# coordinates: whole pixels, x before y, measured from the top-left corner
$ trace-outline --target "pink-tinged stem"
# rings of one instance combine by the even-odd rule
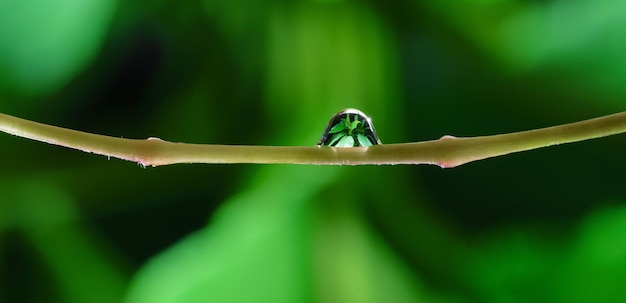
[[[124,139],[88,133],[44,124],[18,118],[0,113],[0,131],[26,138],[98,154],[136,162],[144,166],[156,166],[183,163],[252,163],[277,164],[350,165],[432,164],[446,169],[474,161],[527,150],[607,136],[626,132],[626,112],[598,118],[546,128],[498,135],[459,138],[451,136],[444,136],[438,140],[410,143],[376,145],[369,147],[357,147],[343,148],[312,146],[262,146],[226,145],[174,143],[155,138],[141,139]]]

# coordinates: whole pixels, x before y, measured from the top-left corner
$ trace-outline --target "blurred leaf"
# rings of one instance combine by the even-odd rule
[[[484,1],[443,1],[436,0],[424,2],[447,18],[456,29],[471,40],[481,51],[485,51],[508,70],[517,73],[526,73],[547,69],[557,71],[561,82],[566,79],[574,81],[579,85],[592,86],[626,95],[626,89],[621,80],[626,77],[626,61],[622,59],[626,49],[626,41],[623,37],[626,20],[623,16],[626,12],[626,2],[619,0],[607,0],[599,2],[594,0],[566,1],[522,1],[506,0]],[[618,102],[616,108],[623,108],[623,102]]]
[[[91,61],[98,51],[110,22],[116,5],[116,0],[95,0],[91,1],[63,0],[24,1],[2,0],[0,4],[0,91],[6,90],[15,91],[28,95],[36,95],[50,93],[66,83],[87,65]]]
[[[62,189],[47,181],[31,179],[15,186],[16,200],[12,201],[14,210],[13,215],[16,226],[21,228],[48,265],[53,276],[63,302],[119,302],[125,290],[126,276],[119,261],[93,233],[79,222],[79,215],[70,196]]]
[[[393,250],[385,243],[364,218],[362,210],[362,201],[368,194],[367,190],[335,191],[332,196],[316,202],[313,208],[314,220],[313,239],[315,244],[313,248],[314,254],[316,302],[357,302],[361,303],[374,302],[427,302],[420,282],[416,276]]]
[[[360,121],[356,119],[350,123],[350,127],[349,127],[351,131],[354,131],[358,126],[360,122],[358,122]],[[349,117],[348,120],[349,122]]]
[[[351,136],[344,136],[344,137],[340,139],[336,146],[339,147],[353,147],[354,145],[354,138]]]
[[[606,302],[623,302],[626,298],[622,283],[626,278],[626,246],[622,240],[626,235],[626,207],[620,206],[599,211],[588,216],[574,236],[554,232],[548,233],[548,226],[543,225],[538,228],[532,228],[521,226],[502,232],[489,243],[476,250],[475,260],[469,268],[467,280],[481,295],[483,302],[587,302],[591,301]]]
[[[138,303],[143,302],[157,303],[174,302],[302,302],[311,296],[311,273],[308,264],[311,226],[309,204],[317,190],[338,176],[337,168],[323,168],[324,177],[320,177],[319,167],[284,167],[267,167],[255,177],[255,181],[243,192],[230,199],[218,212],[208,228],[189,237],[151,261],[136,276],[129,293],[126,302]]]
[[[626,242],[622,240],[626,237],[626,207],[623,202],[617,206],[607,207],[590,214],[585,220],[581,226],[569,257],[564,260],[563,270],[557,281],[562,281],[556,285],[556,289],[563,298],[571,302],[587,302],[591,301],[604,302],[626,302],[626,293],[623,288],[623,281],[626,281]]]
[[[331,140],[328,145],[329,146],[336,146],[336,144],[337,142],[347,136],[343,133],[339,133],[334,135],[333,136]]]
[[[358,141],[361,147],[362,146],[372,146],[372,144],[368,138],[361,134],[357,134]]]
[[[391,117],[398,107],[399,67],[397,60],[397,45],[387,25],[376,11],[362,3],[350,2],[304,2],[299,4],[284,3],[280,5],[275,4],[268,19],[268,79],[266,84],[267,98],[270,102],[267,109],[272,121],[282,121],[282,117],[295,113],[298,117],[315,116],[315,120],[304,126],[307,131],[315,124],[320,129],[326,126],[326,119],[342,108],[357,108],[369,113],[375,113],[378,122],[383,126],[387,117]],[[310,138],[308,142],[315,142],[317,138]],[[382,127],[383,136],[388,129]],[[292,130],[301,133],[305,130]]]
[[[348,129],[348,126],[344,123],[339,123],[334,126],[333,126],[329,132],[329,134],[331,134],[343,131],[344,130]]]

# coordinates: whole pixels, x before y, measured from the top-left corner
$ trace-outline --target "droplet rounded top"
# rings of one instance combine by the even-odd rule
[[[321,146],[348,147],[369,146],[382,144],[378,136],[370,118],[366,116],[363,112],[357,109],[349,108],[340,111],[333,115],[317,144]]]

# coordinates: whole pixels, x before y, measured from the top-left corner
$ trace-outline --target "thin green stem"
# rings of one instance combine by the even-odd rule
[[[143,140],[118,138],[94,134],[48,125],[0,114],[0,131],[26,138],[89,152],[136,162],[144,166],[157,166],[182,163],[256,163],[332,165],[366,165],[429,164],[447,168],[455,167],[473,161],[554,145],[579,141],[612,135],[626,132],[626,112],[620,113],[578,122],[540,129],[497,135],[459,138],[450,136],[445,136],[438,140],[410,143],[377,145],[366,147],[339,148],[322,146],[254,146],[175,143],[153,138]]]

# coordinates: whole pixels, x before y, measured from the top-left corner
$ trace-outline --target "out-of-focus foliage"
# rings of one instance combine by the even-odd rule
[[[558,71],[564,80],[580,85],[595,86],[602,90],[617,91],[621,94],[626,93],[626,88],[620,80],[626,77],[626,63],[623,59],[623,51],[626,47],[626,40],[622,39],[626,25],[626,19],[622,17],[626,8],[626,2],[618,0],[588,1],[524,1],[506,0],[484,1],[443,1],[431,0],[425,2],[444,19],[450,22],[450,26],[472,40],[473,45],[495,60],[502,68],[515,73]],[[614,108],[621,110],[624,104],[616,103]]]
[[[133,164],[6,136],[0,136],[0,302],[623,302],[626,273],[626,190],[623,177],[626,147],[620,136],[495,158],[449,170],[432,167],[323,167],[224,165],[185,165],[143,169]],[[570,122],[623,110],[626,43],[623,38],[626,5],[617,0],[537,1],[287,1],[73,1],[43,2],[0,0],[0,112],[57,125],[115,136],[139,138],[157,136],[167,140],[203,143],[289,145],[315,145],[332,114],[345,107],[357,107],[372,117],[383,143],[434,139],[446,134],[469,136],[508,132]]]
[[[78,1],[74,0],[34,1],[2,0],[0,4],[0,89],[27,95],[37,95],[57,90],[82,70],[94,57],[101,45],[116,5],[116,0]]]

